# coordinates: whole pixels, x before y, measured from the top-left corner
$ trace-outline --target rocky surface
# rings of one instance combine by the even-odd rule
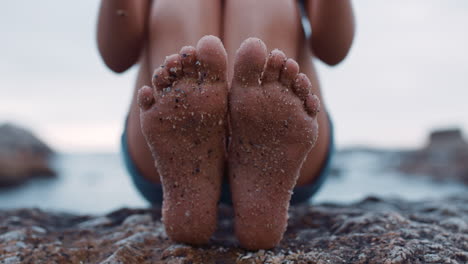
[[[103,216],[81,216],[68,214],[47,212],[35,209],[0,211],[0,263],[385,263],[468,263],[468,194],[433,201],[417,202],[409,202],[401,200],[383,200],[376,198],[369,198],[355,204],[347,205],[326,204],[291,208],[289,227],[282,244],[273,250],[250,252],[238,248],[235,239],[232,235],[232,210],[225,207],[220,208],[219,229],[208,246],[201,248],[172,244],[168,239],[160,221],[160,209],[122,209]]]
[[[21,183],[34,176],[51,176],[56,175],[50,165],[49,160],[53,152],[49,147],[32,133],[24,129],[11,124],[2,124],[0,127],[0,186],[8,186]]]

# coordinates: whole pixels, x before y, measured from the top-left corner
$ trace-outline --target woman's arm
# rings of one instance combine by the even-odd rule
[[[330,65],[335,65],[341,62],[347,55],[353,41],[355,30],[355,24],[351,1],[352,0],[308,0],[307,7],[306,7],[312,29],[311,48],[315,55],[324,62]]]
[[[99,13],[97,35],[98,49],[106,65],[113,71],[120,73],[125,71],[137,62],[144,44],[148,16],[151,4],[151,0],[102,0]]]

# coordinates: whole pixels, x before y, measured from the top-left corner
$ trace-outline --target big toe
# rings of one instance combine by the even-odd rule
[[[197,48],[197,59],[198,59],[201,78],[204,80],[215,81],[225,81],[227,78],[226,73],[227,75],[227,54],[225,49],[220,39],[214,36],[205,36],[198,41]]]
[[[235,84],[244,86],[259,85],[259,81],[263,71],[266,60],[267,54],[267,49],[265,44],[260,39],[256,38],[250,38],[245,40],[237,51],[234,64],[234,69],[233,84]]]

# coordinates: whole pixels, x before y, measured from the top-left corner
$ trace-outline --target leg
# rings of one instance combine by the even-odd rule
[[[160,93],[155,93],[157,98],[152,100],[148,88],[144,88],[140,94],[140,102],[144,110],[140,121],[140,109],[137,103],[137,89],[131,104],[127,125],[127,142],[130,158],[137,171],[147,180],[155,184],[163,183],[165,201],[163,212],[168,235],[176,241],[199,244],[207,241],[216,226],[216,205],[218,193],[219,171],[222,167],[217,161],[220,157],[219,143],[224,138],[213,132],[211,142],[215,145],[210,153],[208,147],[199,137],[202,146],[191,148],[182,140],[189,140],[203,132],[179,135],[180,142],[169,136],[163,129],[168,129],[169,117],[180,117],[182,109],[171,108],[174,112],[168,111],[169,105],[175,107],[179,105],[193,110],[191,119],[197,119],[201,112],[195,108],[201,95],[190,92],[190,106],[180,100],[178,104],[175,97],[172,104],[168,102],[164,107],[157,99]],[[151,84],[151,72],[158,66],[164,62],[164,58],[169,54],[176,53],[180,47],[187,45],[195,45],[203,35],[220,35],[220,3],[216,0],[202,0],[186,1],[183,5],[170,0],[154,1],[150,14],[147,43],[140,60],[140,69],[136,88]],[[213,63],[222,68],[223,57],[213,60],[214,55],[209,52],[215,51],[221,55],[224,51],[219,41],[209,40],[199,44],[197,51],[187,47],[182,53],[194,52],[201,62],[207,62],[206,71]],[[184,75],[174,76],[174,72],[170,72],[170,82],[163,84],[174,89],[163,101],[175,96],[175,89],[182,91],[188,87],[180,87],[194,82],[198,84],[198,74],[202,68],[193,67],[194,61],[183,67]],[[209,83],[213,74],[208,74],[200,85],[211,91],[213,87],[223,91],[223,81],[217,81],[217,84]],[[168,172],[160,177],[145,136],[149,139],[159,165],[164,167],[158,171]],[[184,62],[179,55],[172,55],[166,59],[165,65],[175,64],[179,61]],[[181,164],[171,163],[170,157],[181,151],[181,145],[190,149],[175,157]],[[202,179],[188,189],[186,184],[197,177]],[[170,148],[173,147],[172,154],[156,155]],[[204,157],[204,163],[198,168],[195,160]],[[182,174],[187,174],[191,179],[177,179]],[[164,114],[156,113],[156,109],[167,109]],[[161,124],[158,117],[168,121]],[[222,109],[224,104],[220,101],[218,107]],[[175,126],[185,123],[180,120]],[[208,108],[207,113],[216,110]],[[183,203],[176,203],[179,199]],[[208,129],[206,125],[203,129]]]
[[[295,61],[287,58],[281,51],[275,50],[267,57],[266,47],[259,39],[249,38],[241,46],[236,55],[234,69],[234,76],[230,93],[230,111],[232,135],[229,156],[229,174],[236,220],[235,224],[236,234],[242,245],[249,249],[270,248],[275,246],[281,239],[287,225],[287,215],[292,192],[296,184],[302,164],[317,139],[317,114],[319,106],[318,96],[312,95],[310,82],[305,74],[298,74],[299,68]]]
[[[286,56],[295,59],[299,64],[303,73],[305,73],[312,83],[312,92],[320,98],[321,102],[321,110],[318,114],[319,132],[319,137],[316,144],[309,154],[301,170],[300,176],[297,182],[297,186],[301,186],[313,183],[320,173],[327,156],[329,149],[329,121],[325,105],[322,98],[318,80],[312,61],[312,55],[305,40],[301,24],[299,8],[296,0],[267,0],[259,1],[237,0],[227,0],[225,9],[224,34],[224,41],[228,56],[228,80],[232,79],[234,68],[234,60],[236,51],[244,40],[250,37],[255,37],[261,39],[271,49],[278,49],[284,52]],[[239,14],[242,14],[242,19],[239,19]],[[258,10],[264,10],[259,13]]]
[[[133,98],[131,102],[128,118],[127,127],[127,140],[130,157],[139,172],[148,180],[154,183],[160,183],[160,177],[154,165],[154,162],[146,141],[141,131],[140,116],[140,110],[137,103],[137,90],[145,85],[151,85],[151,75],[154,69],[163,63],[166,56],[178,52],[178,48],[188,45],[195,46],[198,40],[205,35],[214,35],[216,36],[220,34],[220,25],[221,7],[219,1],[215,0],[197,0],[184,2],[183,6],[178,2],[170,0],[159,0],[154,2],[150,15],[148,39],[144,52],[140,60],[140,68],[137,82]]]
[[[229,157],[230,161],[230,177],[234,205],[236,209],[236,233],[242,245],[251,249],[271,247],[278,243],[286,227],[286,218],[291,189],[296,185],[300,185],[313,183],[319,175],[327,156],[329,139],[328,122],[326,111],[314,112],[315,107],[312,99],[306,100],[305,91],[311,89],[313,93],[320,97],[317,78],[310,62],[311,54],[304,51],[300,44],[304,42],[296,1],[226,1],[225,41],[231,65],[230,75],[233,79],[230,101],[231,109],[232,139]],[[307,75],[297,75],[298,67],[293,60],[288,60],[284,66],[279,58],[287,59],[283,53],[276,51],[271,54],[267,63],[267,69],[263,73],[263,65],[266,60],[266,49],[250,41],[245,41],[234,60],[234,51],[241,41],[250,35],[266,40],[269,47],[283,49],[286,54],[305,64],[304,71]],[[282,90],[286,91],[291,90],[286,80],[297,80],[301,82],[300,89],[293,89],[296,93],[281,96],[272,92],[267,86],[275,86],[274,91]],[[252,92],[245,92],[239,84],[243,79],[247,79],[253,74],[264,78],[260,86],[254,81],[245,89],[260,87]],[[314,149],[310,151],[316,131],[314,127],[316,117],[319,123],[319,138]],[[267,120],[287,122],[285,127],[274,124],[264,124]],[[259,132],[253,133],[255,120],[264,126],[264,131],[258,126]],[[262,140],[262,136],[269,139],[279,138],[275,145]],[[254,91],[267,90],[266,98],[262,98]],[[249,120],[249,114],[262,116],[262,119]],[[254,11],[268,9],[265,17]],[[255,144],[258,148],[251,148],[244,143],[249,141]],[[265,104],[261,109],[257,106],[252,106],[263,100]],[[299,120],[310,120],[309,127],[296,118],[302,116]],[[300,130],[283,131],[296,126]],[[286,152],[284,159],[278,158],[278,152],[282,155]],[[270,186],[278,181],[283,186]],[[239,14],[245,15],[242,19],[236,20]],[[310,89],[308,75],[314,87]],[[280,118],[287,113],[291,118]],[[267,154],[267,148],[276,150]],[[286,101],[289,106],[280,107]],[[258,171],[260,163],[263,167],[262,171]],[[278,97],[285,100],[278,103]],[[289,175],[282,175],[286,170]],[[305,108],[299,108],[305,103]],[[247,162],[246,157],[252,158]],[[247,97],[256,98],[251,100]]]
[[[226,53],[220,40],[212,36],[206,36],[199,41],[196,48],[185,46],[179,53],[167,57],[165,63],[154,72],[153,88],[146,86],[139,90],[138,101],[141,108],[140,116],[143,133],[152,153],[161,178],[164,196],[162,214],[166,231],[170,238],[177,242],[196,244],[206,243],[216,228],[217,207],[224,170],[227,103]]]

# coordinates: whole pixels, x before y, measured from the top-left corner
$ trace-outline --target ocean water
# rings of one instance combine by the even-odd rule
[[[54,179],[35,179],[17,187],[8,189],[0,189],[0,209],[28,207],[35,207],[43,209],[76,213],[102,214],[123,207],[145,207],[149,205],[139,195],[126,172],[120,155],[116,153],[106,154],[61,154],[56,157],[54,164],[58,172],[58,177]],[[341,170],[340,176],[333,176],[329,178],[316,196],[311,199],[311,203],[331,202],[350,203],[364,198],[368,196],[393,197],[398,197],[411,200],[419,200],[446,196],[468,191],[468,187],[452,182],[434,182],[425,177],[410,177],[394,172],[382,170],[380,157],[367,152],[336,155],[334,163],[340,164]]]

